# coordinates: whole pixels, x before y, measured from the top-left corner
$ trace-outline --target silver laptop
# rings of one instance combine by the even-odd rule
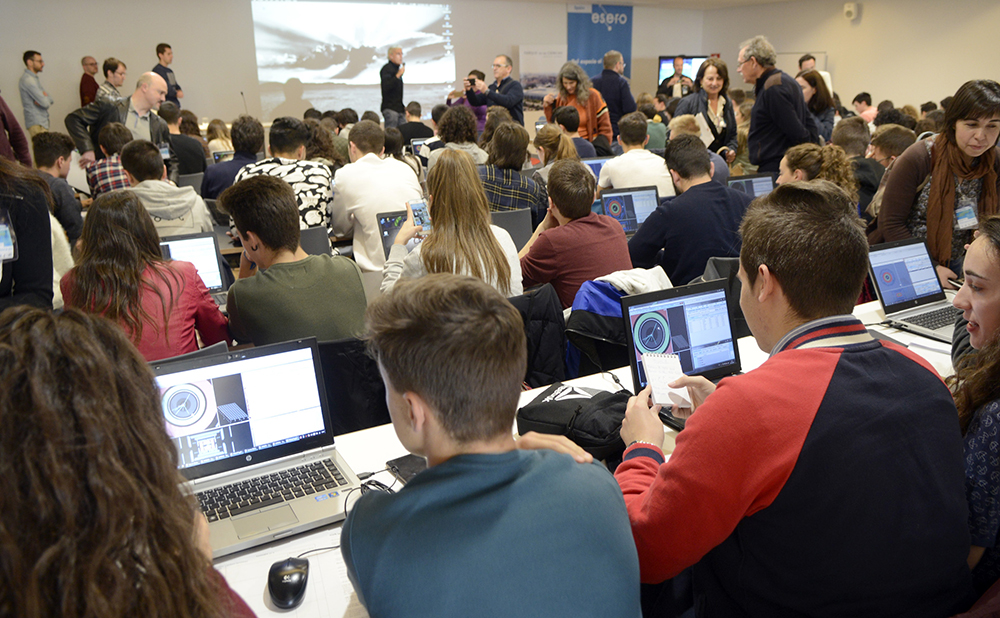
[[[753,198],[760,197],[769,193],[775,188],[774,175],[767,173],[729,177],[728,182],[728,186],[732,189],[745,193]]]
[[[330,410],[324,388],[316,340],[311,338],[214,355],[151,364],[161,393],[165,426],[179,453],[179,467],[208,519],[214,558],[220,557],[344,519],[347,493],[361,482],[335,449]]]
[[[887,323],[896,328],[947,343],[951,343],[955,323],[961,312],[948,301],[938,279],[934,264],[923,240],[913,238],[872,246],[869,252],[869,272],[886,316]]]
[[[217,236],[213,232],[167,237],[161,239],[160,245],[163,258],[190,262],[194,264],[201,278],[214,301],[224,310],[227,300],[227,290],[224,285],[219,259],[220,253]]]
[[[622,226],[627,236],[631,237],[660,203],[656,186],[638,187],[603,191],[600,196],[601,204],[600,214],[605,214],[617,220]]]

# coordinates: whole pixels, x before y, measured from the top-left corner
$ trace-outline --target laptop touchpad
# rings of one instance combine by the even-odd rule
[[[297,523],[298,519],[289,505],[282,506],[256,514],[241,518],[234,518],[232,522],[239,538],[245,538],[278,528]]]

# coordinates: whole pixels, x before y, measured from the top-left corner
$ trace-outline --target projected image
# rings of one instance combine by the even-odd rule
[[[380,111],[381,95],[379,71],[386,62],[389,47],[401,46],[404,56],[404,101],[418,100],[428,114],[433,105],[444,101],[455,80],[455,63],[452,44],[451,7],[447,5],[350,3],[346,2],[297,2],[280,0],[251,2],[262,107],[267,120],[286,115],[301,117],[303,110],[313,107],[322,111],[351,107],[360,113],[366,110]]]

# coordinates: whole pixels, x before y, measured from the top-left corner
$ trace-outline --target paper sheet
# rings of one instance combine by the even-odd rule
[[[275,615],[292,616],[298,618],[315,616],[353,618],[368,618],[368,613],[359,602],[347,575],[347,570],[339,549],[341,526],[337,524],[327,529],[296,536],[284,542],[269,544],[253,552],[220,559],[214,566],[225,577],[231,588],[239,594],[258,616]],[[309,550],[336,546],[336,548],[303,556],[309,560],[309,576],[303,603],[293,610],[281,610],[272,605],[267,590],[267,575],[271,564],[303,553]]]
[[[681,408],[690,408],[691,404],[686,388],[674,389],[667,385],[684,375],[681,366],[679,358],[676,354],[659,354],[647,353],[642,355],[643,367],[648,381],[652,386],[652,397],[654,404],[667,407],[674,403]]]

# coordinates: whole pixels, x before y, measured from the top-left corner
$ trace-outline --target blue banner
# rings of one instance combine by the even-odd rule
[[[626,64],[624,71],[626,78],[631,76],[631,59],[633,7],[627,6],[592,4],[568,4],[567,41],[567,60],[578,63],[591,78],[600,75],[603,69],[603,56],[607,51],[616,50],[621,53]]]

